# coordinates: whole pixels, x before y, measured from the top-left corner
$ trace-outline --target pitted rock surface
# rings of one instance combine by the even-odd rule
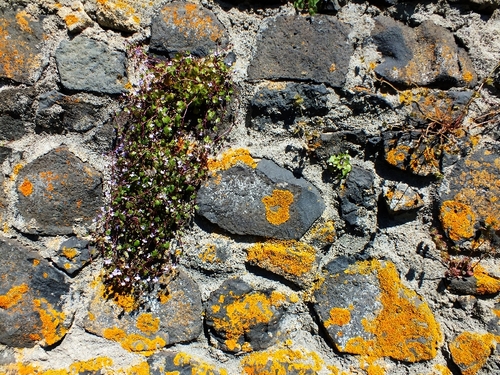
[[[186,375],[196,374],[219,375],[226,375],[227,373],[225,369],[220,369],[216,366],[206,362],[187,353],[176,351],[163,351],[163,352],[155,354],[148,358],[149,371],[149,375],[163,375],[167,374]]]
[[[251,286],[241,279],[234,278],[227,280],[216,290],[210,296],[205,309],[206,324],[212,339],[212,344],[225,351],[232,352],[248,352],[254,350],[262,350],[274,344],[280,335],[279,324],[284,312],[284,305],[287,301],[285,296],[279,292],[268,290],[254,290]]]
[[[498,183],[500,176],[500,154],[497,149],[479,149],[455,164],[450,174],[445,177],[440,193],[440,218],[441,224],[448,238],[458,243],[475,237],[477,230],[481,227],[496,231],[500,230],[500,203],[497,198],[500,194],[500,187]]]
[[[279,239],[299,239],[322,213],[325,206],[318,190],[311,184],[305,180],[296,178],[290,171],[280,167],[270,160],[262,159],[255,169],[245,166],[236,166],[224,171],[217,172],[198,192],[197,201],[199,208],[199,214],[229,232],[242,235],[247,234]]]
[[[387,357],[408,362],[415,362],[434,358],[442,340],[440,328],[426,302],[413,291],[402,285],[395,267],[391,262],[369,261],[357,261],[344,257],[339,257],[326,265],[318,288],[314,294],[315,300],[314,307],[323,326],[339,351],[353,354],[368,355],[374,357]]]
[[[56,51],[55,55],[57,66],[61,80],[61,84],[69,90],[92,92],[111,94],[119,94],[126,91],[124,86],[127,82],[124,52],[112,50],[106,43],[94,40],[84,36],[78,36],[70,41],[62,41]]]
[[[152,19],[150,49],[154,52],[174,57],[177,53],[188,52],[195,56],[204,56],[221,48],[225,48],[228,44],[228,40],[225,28],[212,12],[196,4],[185,2],[175,2],[170,4],[165,5],[156,16]]]
[[[202,333],[202,305],[199,287],[187,273],[181,271],[165,284],[161,284],[156,296],[136,309],[132,297],[111,293],[100,283],[95,286],[93,299],[90,304],[87,317],[83,325],[87,331],[110,340],[118,342],[125,350],[149,355],[161,348],[178,343],[183,343],[195,340]]]
[[[372,32],[373,40],[384,57],[384,61],[375,68],[375,72],[382,77],[392,83],[409,86],[425,86],[439,83],[449,86],[468,86],[473,87],[478,80],[466,51],[458,47],[451,32],[444,28],[435,24],[431,21],[425,21],[415,29],[409,27],[388,17],[380,16],[375,19],[375,27]]]
[[[267,22],[258,34],[256,48],[256,53],[248,69],[249,80],[269,79],[267,80],[280,79],[307,81],[312,81],[318,83],[323,83],[332,87],[340,87],[344,84],[350,60],[353,53],[353,47],[347,38],[351,28],[332,16],[317,15],[309,20],[301,16],[279,16]]]
[[[266,124],[275,124],[279,122],[286,126],[293,124],[298,117],[323,116],[327,114],[329,109],[327,105],[328,97],[328,91],[325,85],[315,85],[291,83],[292,84],[272,84],[262,88],[255,94],[251,101],[251,107],[252,125],[261,130],[265,128]]]
[[[62,243],[54,260],[55,264],[61,269],[69,275],[73,275],[82,269],[87,264],[91,261],[92,255],[96,258],[95,249],[91,249],[90,246],[89,241],[77,238],[78,237],[72,237]]]
[[[44,40],[43,24],[43,17],[36,19],[30,15],[24,10],[15,11],[9,10],[0,10],[0,78],[6,78],[20,83],[33,84],[40,76],[46,62],[43,56],[41,46]]]
[[[0,343],[6,345],[19,348],[26,347],[33,347],[38,343],[44,345],[52,345],[58,342],[65,336],[72,313],[63,309],[63,299],[69,292],[69,285],[64,274],[56,269],[36,253],[13,240],[0,240],[0,312]]]
[[[22,138],[27,132],[28,125],[32,120],[32,115],[31,106],[33,102],[34,92],[33,88],[12,88],[0,91],[0,139],[8,141],[16,140]]]
[[[26,233],[35,234],[63,235],[73,233],[73,224],[89,224],[96,216],[101,205],[102,195],[102,175],[88,164],[83,162],[63,146],[50,152],[40,157],[24,167],[18,174],[16,188],[18,195],[17,207],[22,217],[23,222],[18,229]]]

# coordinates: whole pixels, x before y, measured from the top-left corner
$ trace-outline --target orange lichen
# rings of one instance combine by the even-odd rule
[[[496,346],[495,337],[491,333],[482,334],[470,332],[464,332],[456,337],[449,346],[450,352],[453,360],[460,368],[462,375],[475,375],[486,362],[488,358],[492,353]]]
[[[116,341],[125,349],[131,352],[139,352],[143,355],[147,356],[151,355],[157,350],[166,346],[166,341],[162,338],[158,336],[151,338],[134,333],[128,334],[124,330],[117,327],[107,328],[103,330],[103,337],[109,340]]]
[[[427,304],[413,291],[408,289],[402,285],[395,267],[392,263],[381,264],[378,260],[359,262],[347,270],[351,273],[377,273],[381,292],[379,298],[382,307],[374,319],[363,319],[362,323],[366,331],[373,335],[373,339],[367,340],[361,337],[352,338],[347,343],[345,349],[349,353],[366,355],[369,357],[378,358],[386,356],[394,359],[412,362],[431,359],[436,356],[438,347],[442,340],[440,328]]]
[[[493,314],[495,314],[499,319],[500,317],[500,309],[492,309]]]
[[[63,247],[62,252],[64,256],[65,257],[70,260],[73,260],[79,253],[75,248],[71,248]]]
[[[230,149],[225,152],[216,159],[210,159],[208,162],[208,169],[213,172],[221,170],[226,170],[240,163],[244,164],[252,168],[256,168],[257,163],[252,157],[247,149],[241,148],[235,149]]]
[[[406,158],[411,147],[403,145],[399,145],[387,151],[386,156],[386,161],[390,164],[394,166],[397,166],[406,160]]]
[[[26,11],[21,11],[16,14],[16,20],[18,25],[21,29],[21,30],[25,32],[32,33],[33,31],[29,25],[27,18],[29,19],[30,17],[27,13]]]
[[[23,167],[23,165],[22,164],[18,164],[13,167],[12,174],[10,179],[13,181]]]
[[[290,205],[294,202],[294,197],[292,193],[288,190],[284,190],[274,189],[271,196],[266,196],[262,198],[262,202],[264,203],[266,211],[266,218],[268,222],[274,225],[280,225],[288,221],[290,217]]]
[[[469,71],[464,71],[463,75],[462,76],[463,80],[467,83],[469,83],[474,79],[474,75]]]
[[[191,374],[202,375],[213,375],[217,374],[222,375],[227,375],[227,371],[224,369],[218,369],[214,366],[198,359],[188,354],[183,352],[179,352],[173,359],[173,364],[181,369],[187,367],[189,367],[191,371]],[[167,372],[166,375],[172,375],[181,373],[178,371],[174,371],[170,372]]]
[[[439,375],[447,375],[452,375],[452,373],[449,368],[445,366],[440,364],[436,364],[434,367],[436,371],[439,371]],[[431,375],[438,375],[438,374],[434,373]],[[428,374],[430,375],[432,374]]]
[[[349,310],[349,309],[335,307],[330,310],[330,317],[324,323],[325,328],[328,328],[330,325],[343,326],[349,323],[351,319],[351,314]]]
[[[65,336],[67,329],[63,325],[65,318],[64,312],[60,312],[54,309],[49,302],[42,298],[33,300],[33,302],[35,309],[38,313],[42,322],[42,327],[41,332],[47,345],[51,345],[61,340]]]
[[[477,293],[481,295],[495,294],[500,292],[500,279],[496,278],[489,275],[484,268],[478,265],[474,269],[474,275],[476,279],[476,283]]]
[[[203,252],[199,254],[199,258],[204,262],[212,263],[217,260],[216,246],[212,244],[208,244]]]
[[[279,349],[272,351],[256,352],[248,355],[241,360],[241,364],[244,374],[249,375],[264,375],[287,374],[291,372],[299,374],[305,374],[316,373],[322,369],[323,362],[317,353],[305,350]]]
[[[14,306],[19,303],[22,299],[24,294],[28,291],[29,287],[25,284],[20,284],[22,285],[12,287],[5,295],[0,295],[0,309],[8,309]]]
[[[211,17],[207,15],[205,16],[199,11],[197,11],[198,5],[188,3],[181,5],[181,4],[163,10],[162,13],[166,24],[171,24],[175,25],[179,32],[184,34],[186,36],[193,35],[198,39],[207,38],[216,43],[223,35],[223,30],[216,25]]]
[[[14,374],[21,375],[76,375],[84,373],[91,373],[100,372],[108,368],[113,365],[112,359],[105,357],[97,357],[97,358],[89,360],[75,362],[70,365],[69,368],[44,370],[37,366],[32,364],[27,365],[22,363],[18,363],[7,365],[5,373],[0,370],[0,375]]]
[[[138,302],[134,296],[120,293],[114,291],[110,288],[106,289],[108,290],[103,290],[103,293],[106,298],[111,297],[116,304],[121,307],[124,311],[128,312],[132,311],[138,307]]]
[[[281,305],[287,298],[278,298],[281,293],[275,292],[271,298],[260,292],[256,292],[242,296],[234,296],[234,301],[224,306],[226,313],[223,318],[214,317],[214,327],[219,331],[224,331],[226,335],[226,346],[233,351],[242,349],[238,343],[239,339],[254,326],[260,324],[268,324],[274,316],[274,308]]]
[[[150,313],[144,313],[140,315],[139,315],[137,319],[136,326],[142,332],[150,335],[155,333],[159,330],[160,326],[160,319],[156,317],[156,318]]]
[[[25,178],[23,182],[19,187],[19,191],[26,197],[32,194],[33,192],[33,185],[29,180]]]
[[[80,20],[77,16],[73,14],[70,14],[65,17],[64,16],[64,20],[67,26],[71,26],[79,22]]]
[[[449,238],[456,241],[461,240],[468,239],[474,236],[475,232],[474,225],[475,225],[476,217],[470,206],[454,200],[449,200],[442,203],[440,210],[440,217],[441,223]]]
[[[276,240],[272,240],[261,243],[257,243],[253,246],[247,249],[247,261],[259,265],[260,267],[274,271],[278,270],[285,274],[300,276],[311,271],[316,259],[316,251],[313,247],[301,242],[293,240],[286,240],[282,241]]]
[[[40,264],[40,260],[38,259],[33,259],[33,266],[35,266],[35,267],[39,265]]]
[[[327,243],[333,243],[336,235],[335,224],[333,220],[329,220],[325,222],[315,226],[311,230],[311,240],[318,240]]]

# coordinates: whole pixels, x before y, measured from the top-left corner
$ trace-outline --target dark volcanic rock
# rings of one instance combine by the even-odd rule
[[[305,180],[295,178],[291,172],[280,167],[271,161],[264,159],[258,163],[256,170],[246,166],[236,166],[224,171],[217,172],[198,192],[197,201],[199,208],[198,213],[227,231],[235,234],[260,236],[281,239],[299,239],[322,213],[325,206],[318,190],[311,184]]]
[[[63,311],[63,298],[69,291],[69,286],[64,275],[37,254],[17,243],[9,240],[0,240],[0,298],[0,344],[16,347],[32,347],[38,343],[45,345],[52,345],[58,342],[65,336],[71,316],[67,311]]]
[[[285,296],[279,292],[268,290],[257,291],[241,279],[229,279],[222,284],[220,288],[213,292],[206,304],[205,316],[208,329],[215,345],[225,351],[234,352],[258,350],[264,349],[274,344],[278,338],[280,320],[284,313],[284,305],[287,301]]]
[[[93,220],[101,206],[102,196],[102,179],[101,174],[78,158],[64,147],[60,147],[40,157],[24,167],[20,172],[17,179],[18,202],[17,207],[22,217],[22,224],[18,224],[20,230],[26,233],[57,235],[72,234],[74,224],[88,224]]]
[[[391,83],[408,86],[423,86],[437,84],[449,86],[468,86],[472,87],[477,83],[477,78],[470,60],[465,50],[457,46],[452,33],[440,26],[435,25],[432,21],[426,21],[414,29],[407,26],[388,17],[380,16],[375,19],[376,23],[372,34],[373,40],[384,57],[384,61],[375,68],[376,73]]]
[[[184,2],[174,2],[163,7],[158,14],[152,21],[150,49],[155,52],[173,57],[178,53],[185,52],[189,52],[195,56],[204,56],[216,50],[227,46],[228,40],[224,26],[220,23],[212,12],[196,4]]]
[[[105,43],[82,36],[78,36],[70,41],[62,41],[57,49],[55,54],[57,66],[63,87],[69,90],[73,90],[111,94],[119,94],[126,91],[124,86],[127,82],[125,65],[126,61],[125,53],[113,50]]]
[[[62,243],[55,259],[56,265],[65,272],[70,275],[73,275],[84,267],[88,263],[90,262],[92,255],[96,256],[95,249],[90,249],[89,241],[73,237],[71,238]]]
[[[137,309],[132,297],[108,292],[102,284],[97,285],[94,295],[89,307],[89,312],[84,324],[86,330],[94,334],[119,343],[126,349],[130,351],[148,355],[161,348],[175,344],[194,340],[202,333],[202,309],[201,296],[198,285],[183,271],[181,271],[163,285],[163,280],[153,281],[159,287],[156,291],[157,295],[150,298]]]
[[[353,47],[348,40],[349,27],[334,17],[321,15],[313,17],[309,20],[301,16],[279,16],[266,23],[259,33],[257,41],[256,53],[248,69],[248,75],[250,80],[267,79],[281,79],[311,81],[328,85],[334,87],[340,87],[344,84],[351,56],[353,52]]]

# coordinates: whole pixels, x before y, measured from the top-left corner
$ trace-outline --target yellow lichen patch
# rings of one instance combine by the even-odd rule
[[[23,167],[23,165],[22,164],[18,164],[13,167],[13,169],[12,174],[10,179],[13,181]]]
[[[25,32],[32,33],[33,31],[29,25],[28,19],[30,18],[26,11],[21,11],[16,14],[16,19],[17,23],[21,30]]]
[[[318,225],[316,225],[312,228],[310,232],[312,240],[316,240],[327,243],[333,243],[336,235],[335,224],[333,220],[329,220],[325,222]]]
[[[174,365],[180,369],[184,368],[189,367],[191,371],[191,374],[200,375],[227,375],[227,371],[224,369],[218,369],[214,366],[208,363],[202,361],[184,352],[180,352],[174,357],[173,361]],[[172,372],[168,372],[165,374],[179,374],[179,371],[173,371]]]
[[[217,259],[216,246],[212,244],[208,244],[203,252],[199,254],[199,258],[204,262],[212,263],[216,261]]]
[[[80,20],[77,16],[73,14],[70,14],[65,17],[64,16],[64,20],[67,26],[71,26],[79,22]]]
[[[262,200],[265,206],[266,212],[266,218],[268,222],[274,225],[280,225],[288,221],[290,217],[289,209],[294,200],[294,196],[289,190],[284,190],[274,189],[271,196],[265,196]]]
[[[449,238],[455,241],[469,239],[474,236],[475,232],[474,225],[475,225],[476,217],[470,206],[453,200],[449,200],[442,203],[440,210],[440,221]]]
[[[495,337],[491,334],[488,333],[484,334],[469,332],[464,332],[456,337],[449,346],[450,352],[453,360],[460,368],[463,375],[475,375],[486,362],[488,358],[492,353],[496,346]]]
[[[26,197],[32,194],[33,192],[33,185],[28,179],[24,179],[23,183],[18,188],[21,193]]]
[[[127,332],[117,327],[113,327],[111,328],[107,328],[103,330],[103,337],[109,340],[116,341],[125,349],[131,352],[140,352],[140,354],[148,356],[153,354],[157,350],[166,346],[166,341],[162,338],[158,336],[151,338],[146,337],[135,333],[127,334]]]
[[[393,166],[397,166],[405,161],[408,154],[410,150],[410,147],[405,145],[397,145],[397,146],[388,150],[385,157],[387,162]]]
[[[67,329],[63,325],[65,318],[64,312],[60,312],[54,309],[49,302],[42,298],[33,300],[34,306],[39,315],[42,322],[42,327],[41,332],[45,341],[47,345],[51,345],[61,340],[65,336]]]
[[[445,366],[440,364],[436,364],[434,367],[435,370],[439,372],[438,373],[434,372],[431,374],[428,375],[452,375],[452,373],[449,368]]]
[[[492,309],[493,314],[495,314],[499,319],[500,317],[500,309]]]
[[[324,323],[325,328],[328,328],[330,325],[343,326],[349,323],[351,319],[351,314],[349,310],[350,309],[340,308],[332,308],[330,311],[330,317]]]
[[[0,375],[14,374],[21,375],[76,375],[89,372],[93,373],[108,369],[113,365],[112,359],[105,357],[99,357],[90,360],[74,362],[68,368],[58,369],[50,369],[44,370],[37,366],[32,364],[26,365],[22,363],[16,363],[7,366],[5,374],[0,368]]]
[[[226,335],[226,346],[231,350],[241,350],[237,341],[254,326],[260,324],[268,324],[274,316],[273,307],[279,307],[286,299],[277,297],[282,293],[275,292],[271,298],[260,292],[250,294],[242,296],[234,296],[234,301],[224,306],[226,313],[223,318],[214,317],[214,326],[217,331],[224,331]]]
[[[154,316],[150,313],[143,313],[138,316],[136,326],[142,332],[150,335],[155,333],[159,330],[160,326],[160,319],[158,318],[152,317]]]
[[[28,291],[29,287],[25,284],[20,284],[22,285],[12,287],[5,295],[0,295],[0,309],[8,309],[14,306],[19,303],[22,299],[24,294]]]
[[[107,289],[102,288],[102,293],[105,298],[109,298],[111,297],[113,301],[125,311],[130,312],[134,310],[138,307],[138,301],[131,295],[125,294],[118,292],[113,291],[109,286]]]
[[[413,291],[408,289],[401,283],[395,266],[388,262],[382,264],[377,260],[360,262],[350,268],[350,273],[371,273],[376,272],[379,281],[380,293],[379,300],[382,307],[374,319],[362,319],[362,324],[367,332],[373,335],[373,339],[366,340],[361,337],[356,337],[349,340],[346,345],[345,351],[355,354],[360,354],[375,358],[390,357],[394,359],[412,362],[431,359],[436,356],[438,347],[442,340],[442,334],[440,328],[427,304]]]
[[[257,243],[253,246],[247,249],[247,261],[251,262],[271,271],[279,269],[282,273],[296,276],[300,276],[311,271],[316,259],[316,252],[313,247],[301,242],[293,240],[283,241],[275,240],[272,240],[261,243]]]
[[[79,253],[75,248],[71,248],[63,247],[62,252],[64,256],[65,257],[70,260],[73,260]]]
[[[469,83],[474,79],[474,75],[469,71],[464,71],[463,75],[462,76],[463,80],[467,83]]]
[[[134,3],[137,1],[129,0],[97,0],[98,6],[102,11],[118,14],[122,14],[132,19],[135,23],[139,23],[140,19],[136,13],[136,9],[134,7]]]
[[[256,168],[257,163],[252,157],[247,149],[241,148],[235,149],[230,149],[225,152],[216,159],[210,159],[208,162],[208,167],[211,172],[215,172],[221,170],[226,170],[238,164],[244,164],[252,168]]]
[[[474,269],[474,275],[476,279],[476,283],[477,293],[481,295],[495,294],[500,292],[500,279],[490,276],[479,264]]]
[[[241,364],[244,374],[249,375],[266,375],[287,374],[291,372],[298,374],[306,374],[315,373],[322,370],[323,362],[317,353],[305,350],[279,349],[272,351],[256,352],[248,355],[241,360]]]

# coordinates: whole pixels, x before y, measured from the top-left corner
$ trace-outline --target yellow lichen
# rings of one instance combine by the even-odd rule
[[[202,361],[184,352],[180,352],[174,357],[173,361],[174,365],[181,369],[186,367],[190,367],[190,373],[194,375],[213,375],[217,374],[222,375],[227,375],[227,371],[224,369],[218,369],[214,366],[208,363]],[[170,374],[172,375],[181,373],[178,371],[173,371],[171,372],[167,372],[166,375]]]
[[[312,228],[310,232],[312,240],[317,240],[328,243],[333,243],[336,235],[335,224],[333,220],[329,220],[325,222],[316,225]]]
[[[21,30],[25,32],[32,33],[33,31],[29,25],[28,19],[30,18],[30,17],[26,11],[21,11],[16,14],[16,20],[18,25],[21,29]]]
[[[445,366],[440,364],[437,364],[433,367],[437,370],[435,371],[439,371],[439,375],[447,375],[452,375],[452,373],[449,368]],[[438,374],[433,373],[432,375],[438,375]],[[430,373],[429,375],[431,375]]]
[[[312,270],[316,257],[316,252],[313,247],[301,242],[293,240],[283,241],[275,240],[271,240],[263,243],[257,243],[253,246],[247,249],[247,260],[264,268],[272,270],[279,270],[284,273],[296,276],[300,276]]]
[[[287,374],[291,372],[299,374],[303,374],[316,373],[322,369],[323,362],[317,353],[305,350],[281,349],[271,351],[255,352],[248,355],[241,360],[241,364],[244,374],[249,375],[266,375]]]
[[[148,356],[154,354],[155,351],[166,346],[166,341],[162,338],[158,336],[151,338],[134,333],[128,334],[124,330],[117,327],[110,328],[103,329],[103,337],[109,340],[116,341],[125,349],[131,352],[139,352],[143,355]]]
[[[23,182],[19,187],[19,191],[26,197],[32,194],[33,192],[33,185],[29,180],[25,178]]]
[[[51,345],[61,340],[65,336],[67,329],[63,325],[65,318],[64,312],[60,312],[54,309],[49,302],[42,298],[33,300],[34,305],[35,309],[38,313],[42,322],[41,332],[45,341],[47,345]]]
[[[474,226],[476,219],[475,215],[470,206],[453,200],[449,200],[442,203],[440,210],[440,217],[441,223],[449,238],[456,241],[461,240],[468,239],[474,236],[475,232]]]
[[[208,244],[203,252],[199,254],[199,258],[204,262],[212,263],[217,260],[216,246],[212,244]]]
[[[483,334],[469,332],[464,332],[454,339],[449,348],[453,360],[460,368],[463,375],[475,375],[486,362],[488,358],[496,347],[495,336],[489,333]]]
[[[288,190],[284,190],[274,189],[271,196],[265,196],[262,200],[265,206],[266,212],[266,218],[268,222],[274,225],[280,225],[288,221],[290,217],[290,205],[294,202],[294,197],[292,193]]]
[[[29,287],[25,284],[20,284],[22,285],[12,287],[5,295],[0,295],[0,309],[8,309],[14,306],[19,303],[22,299],[24,294],[28,291]]]
[[[0,370],[0,375],[14,374],[21,375],[76,375],[84,373],[91,373],[100,372],[109,368],[113,365],[112,359],[105,357],[98,357],[93,359],[75,362],[70,365],[69,368],[53,369],[44,370],[33,364],[14,363],[14,364],[7,365],[5,373]],[[130,375],[134,375],[131,372]]]
[[[67,26],[71,26],[79,22],[80,20],[77,16],[73,14],[70,14],[65,17],[64,16],[64,20]]]
[[[216,159],[210,159],[208,162],[208,167],[210,171],[215,172],[221,170],[226,170],[240,163],[244,164],[252,168],[256,168],[257,163],[252,157],[247,149],[241,148],[235,149],[230,149],[225,152]]]
[[[65,257],[70,260],[73,260],[79,253],[75,248],[71,248],[63,247],[62,252],[64,256]]]
[[[500,292],[500,279],[496,278],[489,275],[484,268],[478,265],[474,269],[474,275],[476,279],[476,283],[477,293],[481,295],[495,294]]]
[[[150,335],[155,333],[159,330],[160,326],[160,319],[156,317],[156,318],[150,313],[143,313],[138,316],[137,320],[136,327],[144,333],[149,334],[151,334]]]
[[[113,301],[125,311],[130,312],[134,310],[138,307],[138,302],[134,296],[114,291],[110,288],[103,290],[103,295],[107,298],[111,297]]]
[[[349,310],[350,309],[340,308],[332,308],[330,311],[330,317],[324,322],[324,326],[327,328],[332,325],[341,326],[343,326],[349,323],[351,318],[351,314]]]

